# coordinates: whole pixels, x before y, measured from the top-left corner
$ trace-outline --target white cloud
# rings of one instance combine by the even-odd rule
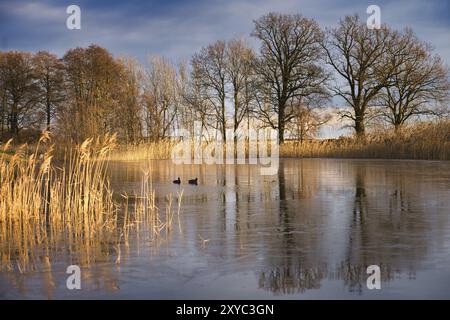
[[[7,2],[3,3],[0,3],[0,10],[8,13],[8,15],[15,15],[18,19],[31,20],[48,21],[64,20],[66,15],[64,6],[54,6],[41,2]]]

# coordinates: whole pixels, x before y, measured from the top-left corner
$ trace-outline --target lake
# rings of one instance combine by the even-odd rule
[[[428,161],[320,159],[281,159],[278,175],[262,176],[257,165],[174,165],[169,159],[147,162],[113,162],[108,166],[116,201],[124,201],[120,193],[140,194],[143,169],[150,165],[158,207],[162,210],[167,206],[167,195],[171,193],[175,201],[183,190],[181,208],[172,232],[166,238],[153,241],[143,233],[130,239],[129,243],[122,246],[120,264],[110,260],[115,251],[101,250],[105,257],[81,266],[82,290],[67,290],[66,285],[66,267],[76,259],[63,249],[44,256],[49,267],[29,273],[0,272],[0,299],[35,298],[69,299],[74,298],[205,299],[359,299],[450,298],[450,162]],[[366,267],[377,264],[381,270],[381,290],[369,290],[366,285],[367,277]],[[187,179],[198,177],[198,185],[187,185]],[[182,181],[180,186],[171,182],[179,176]]]

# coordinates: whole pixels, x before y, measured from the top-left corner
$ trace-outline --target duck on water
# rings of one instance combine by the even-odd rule
[[[189,179],[188,182],[190,184],[197,185],[198,183],[198,178],[194,178],[196,179]],[[181,184],[181,180],[179,176],[176,180],[173,180],[173,183],[176,184]]]

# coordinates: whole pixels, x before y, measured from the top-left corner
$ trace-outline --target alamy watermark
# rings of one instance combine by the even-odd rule
[[[244,130],[235,131],[231,129],[226,129],[225,139],[222,138],[222,134],[217,130],[209,131],[209,136],[216,137],[213,141],[206,141],[203,137],[200,122],[194,122],[194,133],[184,129],[179,129],[176,136],[181,140],[172,148],[172,161],[176,164],[254,164],[261,164],[260,175],[277,175],[279,166],[279,148],[278,133],[276,130],[268,128],[258,130],[251,128]]]
[[[81,270],[79,266],[77,265],[71,265],[67,267],[66,272],[66,273],[71,275],[66,279],[66,285],[67,289],[72,290],[76,289],[79,290],[81,289]]]
[[[77,30],[81,29],[81,8],[77,5],[69,5],[66,10],[66,13],[70,15],[66,18],[66,25],[67,29],[72,30],[77,29]]]
[[[381,27],[381,10],[379,6],[377,5],[369,5],[366,10],[366,13],[370,15],[367,19],[366,24],[368,29],[380,29]]]
[[[366,284],[368,289],[371,290],[375,289],[380,290],[381,288],[381,270],[379,266],[377,265],[371,265],[367,267],[366,273],[370,275],[367,280]]]

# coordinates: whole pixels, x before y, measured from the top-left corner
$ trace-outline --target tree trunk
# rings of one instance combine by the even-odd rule
[[[284,142],[284,124],[280,124],[278,128],[279,144],[285,143]]]
[[[356,136],[359,138],[364,138],[365,136],[365,131],[364,118],[362,114],[356,114],[355,117],[355,128]]]
[[[10,118],[10,127],[11,133],[16,139],[18,136],[18,119],[17,108],[15,104],[12,107]]]
[[[46,126],[48,131],[50,131],[51,115],[51,104],[49,95],[47,95],[46,108]]]
[[[278,118],[278,132],[279,144],[282,144],[284,141],[285,121],[284,118],[285,115],[284,104],[282,106],[281,103],[279,107]]]
[[[226,126],[225,109],[225,101],[226,100],[222,99],[221,106],[222,126],[222,134],[223,142],[226,143]]]
[[[234,92],[234,128],[233,126],[234,134],[233,140],[234,142],[234,155],[237,159],[237,139],[238,121],[238,112],[239,108],[237,91],[236,89]]]

